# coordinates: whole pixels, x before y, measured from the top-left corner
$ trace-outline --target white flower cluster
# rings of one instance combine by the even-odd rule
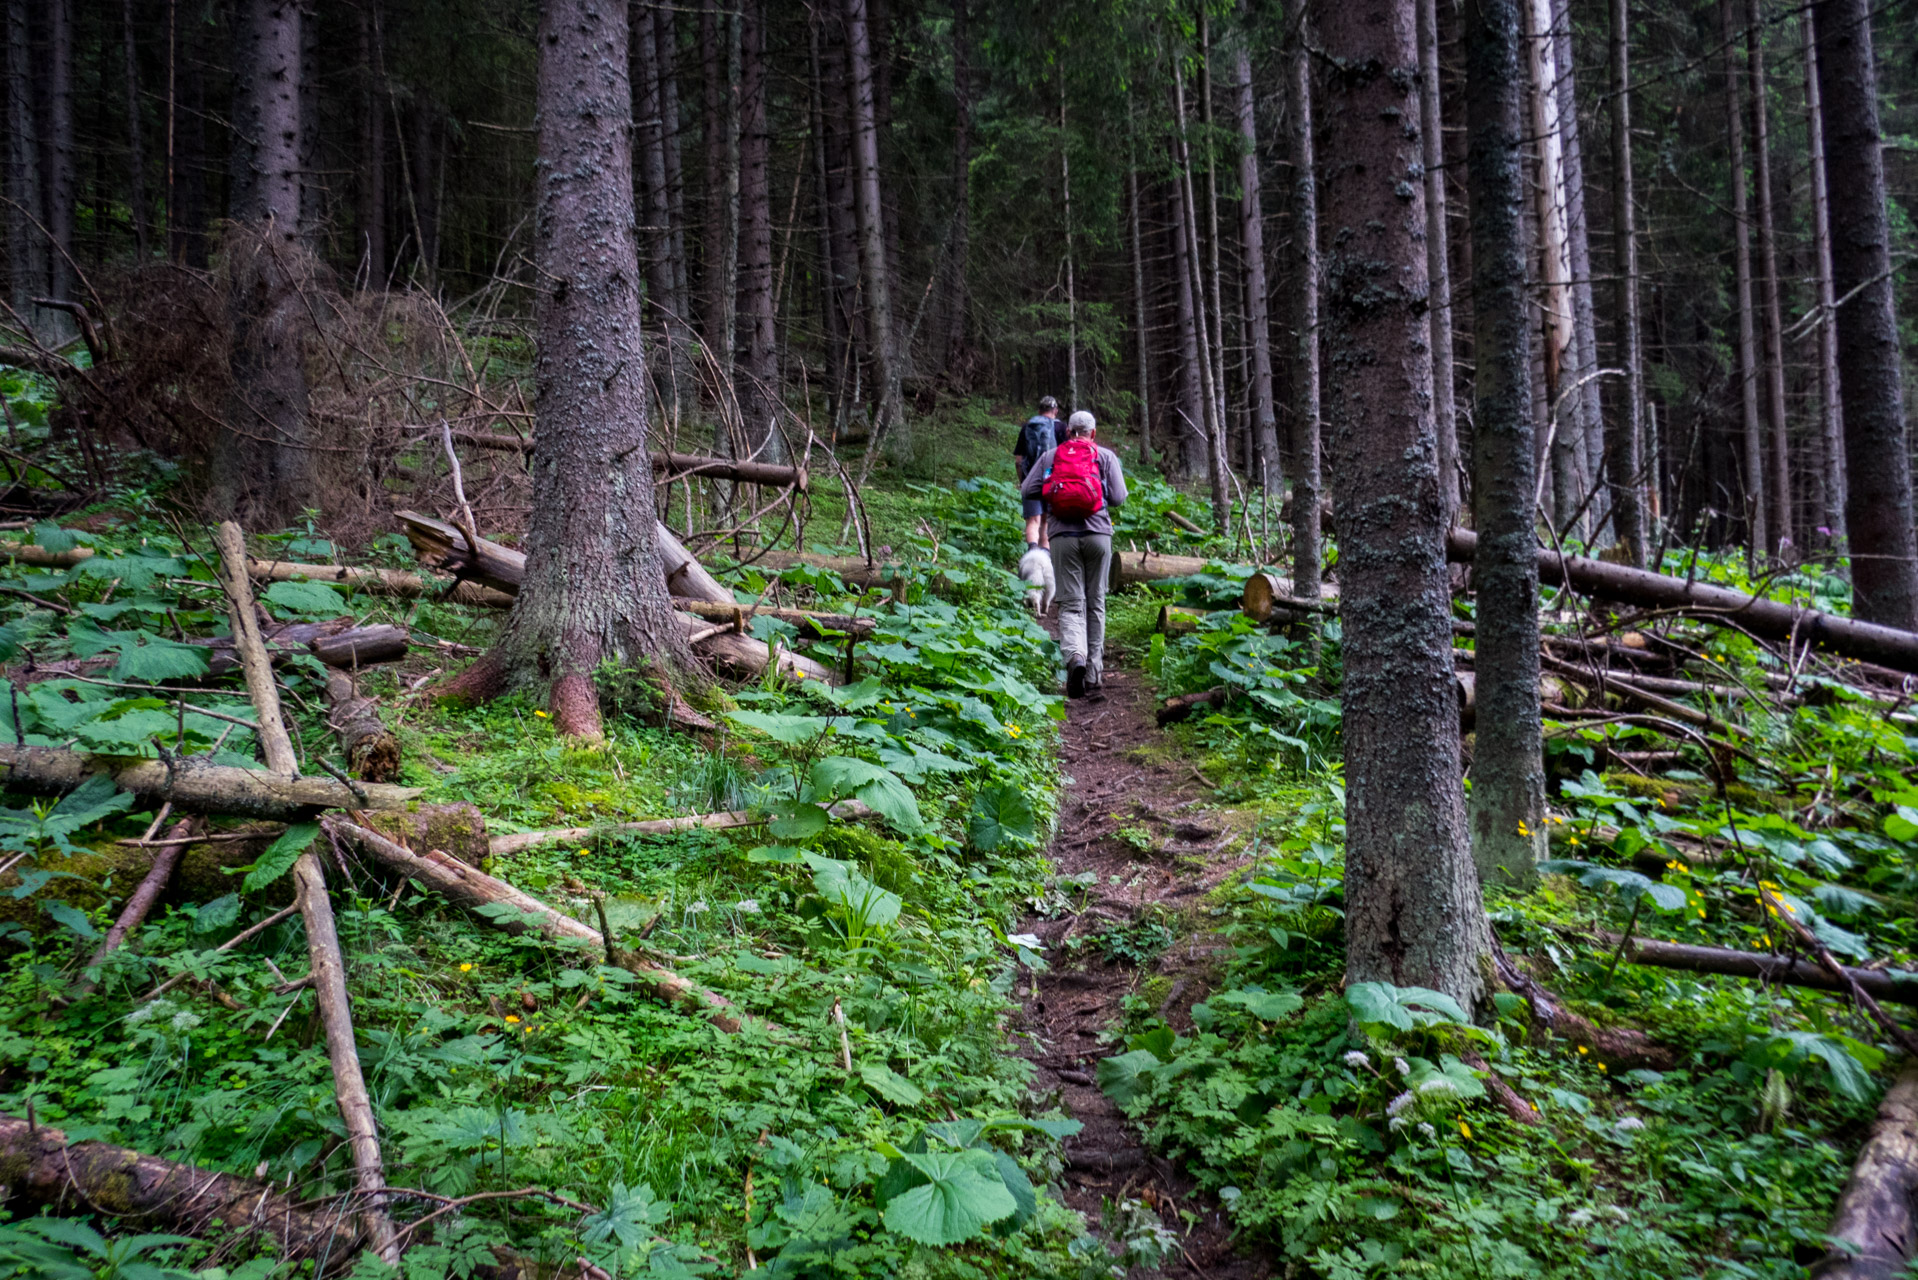
[[[1572,1226],[1581,1228],[1589,1226],[1601,1218],[1622,1223],[1630,1221],[1630,1215],[1626,1210],[1616,1205],[1603,1205],[1595,1209],[1587,1207],[1576,1210],[1568,1216],[1568,1223]]]
[[[1416,1103],[1416,1096],[1408,1090],[1396,1096],[1387,1105],[1388,1127],[1391,1132],[1399,1132],[1408,1122],[1408,1118],[1404,1113]]]
[[[1417,1093],[1423,1098],[1435,1098],[1439,1099],[1458,1096],[1459,1091],[1456,1084],[1445,1076],[1434,1076],[1417,1085]]]
[[[1402,1077],[1409,1077],[1411,1070],[1410,1066],[1406,1060],[1402,1057],[1395,1057],[1393,1065],[1398,1074]]]
[[[1621,1132],[1634,1132],[1643,1130],[1646,1126],[1643,1120],[1637,1117],[1629,1116],[1618,1119],[1614,1127]]]
[[[1370,1069],[1371,1061],[1368,1055],[1361,1051],[1354,1050],[1346,1052],[1343,1056],[1343,1060],[1346,1066],[1353,1069]]]

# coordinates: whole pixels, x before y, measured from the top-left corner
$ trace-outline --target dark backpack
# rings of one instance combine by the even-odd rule
[[[1043,483],[1042,490],[1052,515],[1063,520],[1082,521],[1089,518],[1104,507],[1104,493],[1099,473],[1097,445],[1088,439],[1071,439],[1058,446],[1051,471]]]
[[[1035,463],[1057,445],[1057,422],[1042,415],[1035,415],[1024,424],[1021,430],[1021,447],[1019,451],[1031,465]]]

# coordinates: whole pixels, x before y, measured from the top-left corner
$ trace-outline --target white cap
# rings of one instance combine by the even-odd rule
[[[1090,411],[1080,410],[1073,413],[1068,420],[1068,435],[1075,435],[1082,432],[1090,433],[1096,430],[1096,419]]]

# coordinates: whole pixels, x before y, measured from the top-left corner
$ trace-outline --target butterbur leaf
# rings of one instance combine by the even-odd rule
[[[1152,1073],[1165,1064],[1148,1049],[1136,1049],[1126,1053],[1101,1060],[1096,1066],[1096,1079],[1101,1089],[1116,1103],[1123,1107],[1137,1098],[1150,1087]]]
[[[291,824],[247,871],[241,887],[243,893],[255,892],[272,884],[288,871],[319,834],[319,824],[311,822]]]
[[[332,585],[301,580],[272,583],[261,595],[266,601],[284,611],[312,616],[336,617],[341,613],[343,601],[340,593]]]
[[[142,632],[119,643],[121,657],[115,669],[115,680],[155,682],[172,679],[190,679],[205,675],[208,669],[206,647],[184,644]]]
[[[771,834],[781,840],[806,841],[823,832],[830,823],[830,815],[819,805],[804,801],[785,800],[771,806],[772,819],[767,826]]]
[[[924,1101],[924,1093],[909,1080],[881,1064],[867,1064],[859,1067],[858,1073],[863,1083],[882,1099],[898,1106],[915,1106]]]
[[[53,900],[43,903],[43,909],[50,918],[89,941],[97,939],[101,936],[84,912],[62,901]]]
[[[1296,993],[1287,991],[1269,992],[1256,987],[1228,991],[1211,999],[1212,1004],[1234,1004],[1243,1007],[1254,1017],[1263,1021],[1277,1021],[1288,1017],[1304,1006],[1303,998]]]
[[[70,550],[77,544],[77,536],[72,532],[61,528],[51,521],[43,521],[36,524],[33,529],[33,542],[48,551],[57,553]]]
[[[726,718],[738,725],[757,730],[783,744],[795,746],[810,742],[833,729],[833,722],[823,717],[804,716],[741,710],[726,712]]]
[[[811,780],[815,789],[823,795],[840,796],[851,794],[866,804],[902,833],[915,834],[923,828],[923,821],[912,793],[896,775],[883,767],[864,760],[846,756],[827,756],[816,762],[811,772]]]
[[[890,1230],[922,1244],[940,1247],[960,1243],[978,1236],[988,1225],[1017,1213],[1019,1205],[1000,1174],[991,1152],[971,1149],[952,1153],[905,1154],[904,1159],[927,1178],[927,1183],[892,1198],[883,1212],[883,1221]]]
[[[238,919],[241,902],[239,894],[228,894],[196,909],[191,927],[197,933],[208,933],[230,926]]]
[[[1459,1025],[1469,1025],[1469,1018],[1455,1000],[1442,993],[1419,987],[1401,988],[1389,983],[1369,982],[1352,984],[1346,991],[1346,1002],[1361,1023],[1389,1026],[1397,1030],[1410,1030],[1417,1026],[1448,1022]]]
[[[1036,820],[1031,804],[1020,788],[1000,783],[982,789],[975,797],[968,820],[968,840],[976,850],[991,853],[1007,845],[1028,846],[1036,839]]]
[[[1036,1192],[1030,1180],[1013,1156],[1008,1153],[994,1149],[991,1154],[1003,1184],[1014,1200],[1015,1212],[997,1224],[993,1230],[1003,1235],[1008,1234],[1024,1226],[1036,1212],[1037,1206]]]

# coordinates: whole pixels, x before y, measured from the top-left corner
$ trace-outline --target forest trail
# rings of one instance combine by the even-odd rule
[[[1104,1037],[1117,1031],[1128,995],[1156,996],[1158,1012],[1177,1030],[1190,1031],[1190,1007],[1205,995],[1230,947],[1224,939],[1198,927],[1162,953],[1138,963],[1155,927],[1200,906],[1205,895],[1245,865],[1243,828],[1206,809],[1211,787],[1154,723],[1156,702],[1149,678],[1137,670],[1107,666],[1103,698],[1070,701],[1061,745],[1063,782],[1059,827],[1050,852],[1057,882],[1070,901],[1059,914],[1029,918],[1022,927],[1043,941],[1049,968],[1035,976],[1021,973],[1021,1041],[1036,1069],[1034,1093],[1059,1098],[1061,1107],[1085,1127],[1064,1144],[1064,1196],[1102,1238],[1136,1237],[1155,1217],[1180,1238],[1160,1268],[1136,1267],[1128,1274],[1218,1280],[1260,1280],[1275,1273],[1266,1261],[1234,1252],[1230,1222],[1216,1201],[1200,1194],[1183,1172],[1144,1147],[1139,1133],[1096,1084],[1097,1063],[1124,1048]],[[1098,945],[1100,936],[1135,939],[1133,946]]]

